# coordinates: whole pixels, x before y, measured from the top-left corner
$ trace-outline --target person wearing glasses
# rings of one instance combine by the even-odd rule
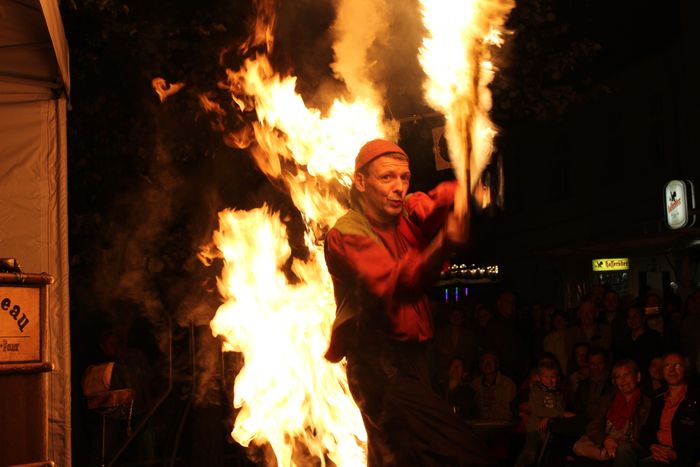
[[[700,461],[700,394],[696,385],[689,384],[689,363],[686,357],[678,353],[673,352],[665,355],[663,361],[663,374],[669,389],[654,398],[647,421],[641,431],[638,445],[620,445],[615,454],[614,467],[634,467],[638,466],[651,467],[695,467]]]

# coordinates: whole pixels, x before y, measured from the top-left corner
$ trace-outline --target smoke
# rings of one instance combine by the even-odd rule
[[[422,87],[425,77],[417,57],[424,30],[418,0],[300,0],[293,2],[280,2],[277,11],[274,52],[272,57],[273,67],[284,74],[288,73],[298,77],[297,91],[303,95],[308,105],[320,108],[327,106],[336,98],[346,96],[368,100],[384,107],[388,117],[402,118],[425,110]]]
[[[164,231],[173,214],[173,207],[182,181],[172,173],[170,155],[163,145],[156,143],[152,156],[149,161],[150,167],[147,175],[132,181],[132,189],[118,199],[111,208],[110,217],[102,233],[109,243],[101,250],[92,287],[106,309],[109,320],[114,324],[129,325],[139,316],[144,316],[155,332],[158,347],[163,354],[167,349],[169,336],[163,334],[165,315],[165,310],[153,276],[161,272],[165,266],[158,242],[164,235]],[[115,309],[111,305],[118,302],[131,302],[135,309],[128,311],[122,306]]]
[[[390,0],[388,11],[391,23],[390,31],[377,45],[374,52],[374,58],[380,65],[377,71],[377,80],[385,85],[387,89],[387,104],[392,115],[397,118],[401,118],[427,111],[423,95],[423,83],[426,78],[418,60],[418,52],[424,32],[419,4],[417,0]]]
[[[349,91],[355,96],[385,105],[390,117],[406,116],[422,106],[423,100],[421,86],[424,76],[417,59],[423,29],[417,0],[339,0],[337,7],[337,16],[332,29],[335,40],[333,47],[335,60],[332,67],[336,77],[344,81]]]
[[[359,98],[381,103],[384,99],[384,92],[371,78],[375,72],[377,61],[370,61],[370,52],[378,37],[386,37],[388,28],[387,13],[384,0],[340,0],[337,6],[337,17],[332,29],[336,40],[333,46],[336,61],[331,65],[336,77],[344,81],[350,93]]]

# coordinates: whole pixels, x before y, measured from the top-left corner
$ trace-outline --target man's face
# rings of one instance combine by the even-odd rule
[[[566,329],[568,324],[565,318],[561,315],[556,315],[553,320],[552,325],[553,330],[564,330]]]
[[[643,321],[640,310],[634,308],[630,308],[627,312],[627,320],[628,326],[631,330],[635,331],[641,329],[643,326]]]
[[[663,374],[669,386],[677,386],[685,383],[685,361],[680,355],[670,354],[664,360]]]
[[[688,312],[692,315],[696,315],[700,314],[700,291],[696,291],[688,300],[687,308],[688,306]]]
[[[499,297],[497,301],[497,308],[499,313],[504,317],[509,318],[514,315],[515,309],[515,297],[511,292],[506,292]]]
[[[483,374],[487,375],[494,374],[498,369],[498,365],[496,357],[493,355],[487,354],[482,357],[480,365],[480,369]]]
[[[456,380],[460,380],[464,379],[464,365],[462,361],[456,359],[451,362],[449,369],[449,375],[450,379]]]
[[[588,356],[588,348],[584,346],[580,346],[575,348],[575,360],[579,368],[588,367],[588,362],[587,358]]]
[[[585,302],[580,305],[579,310],[579,317],[583,325],[590,325],[595,323],[596,315],[596,310],[592,303]]]
[[[651,360],[648,371],[651,379],[654,380],[659,381],[663,380],[663,374],[664,362],[662,357],[658,357]]]
[[[481,308],[477,308],[476,315],[477,320],[482,327],[485,327],[488,323],[491,318],[491,313],[489,309],[485,307],[479,307]]]
[[[552,389],[556,387],[558,382],[558,370],[542,368],[539,372],[539,378],[541,383],[547,388]]]
[[[598,380],[602,379],[606,376],[607,370],[605,360],[603,356],[598,354],[594,354],[589,356],[588,360],[588,364],[590,371],[590,375],[594,380]]]
[[[618,309],[619,302],[618,295],[613,292],[607,292],[604,298],[604,304],[606,311],[607,311],[612,313]]]
[[[614,369],[613,379],[615,384],[622,394],[625,395],[631,394],[637,388],[641,375],[633,370],[630,366],[624,365]]]
[[[374,220],[387,223],[396,220],[402,211],[411,176],[408,161],[386,156],[382,156],[370,162],[366,174],[359,172],[355,174],[355,187],[363,196],[365,203],[365,210],[367,215]]]

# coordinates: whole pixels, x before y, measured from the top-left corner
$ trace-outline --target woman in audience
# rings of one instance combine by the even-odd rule
[[[599,461],[607,461],[614,458],[618,447],[622,444],[629,443],[635,444],[639,438],[640,430],[648,417],[652,399],[642,393],[640,387],[641,373],[636,363],[630,359],[624,359],[617,362],[613,367],[612,374],[616,390],[604,403],[598,415],[592,419],[586,428],[586,432],[574,445],[573,450],[575,454],[584,458]],[[587,463],[581,460],[577,465]]]

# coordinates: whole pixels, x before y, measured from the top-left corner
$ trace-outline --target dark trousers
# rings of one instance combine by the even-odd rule
[[[347,371],[350,390],[362,414],[368,437],[368,463],[369,467],[382,466],[461,466],[486,464],[488,455],[483,445],[474,432],[454,414],[450,406],[432,390],[429,379],[428,363],[425,345],[414,343],[385,342],[378,345],[360,346],[348,355]]]

